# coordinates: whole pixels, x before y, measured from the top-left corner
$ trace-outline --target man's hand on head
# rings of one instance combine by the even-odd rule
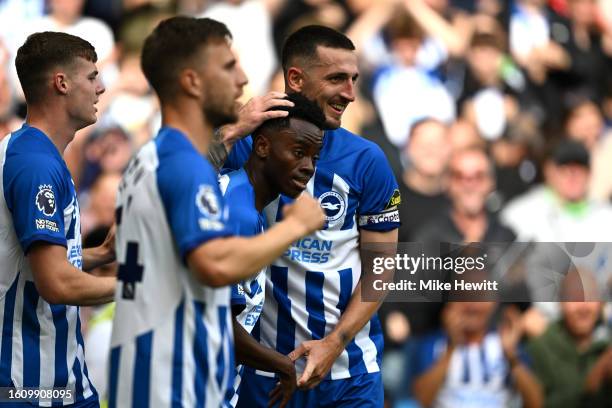
[[[238,119],[236,123],[224,126],[220,130],[221,140],[229,152],[235,142],[244,137],[250,134],[265,121],[271,119],[284,117],[288,115],[288,111],[276,110],[269,110],[275,107],[283,106],[290,107],[294,105],[291,101],[285,99],[287,95],[281,92],[269,92],[268,94],[261,96],[254,97],[241,107],[238,114]]]

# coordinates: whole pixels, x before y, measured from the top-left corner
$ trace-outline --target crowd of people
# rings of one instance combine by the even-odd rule
[[[612,147],[612,8],[606,0],[179,0],[103,2],[83,0],[0,0],[0,135],[20,129],[26,114],[25,95],[15,69],[15,55],[30,33],[49,30],[81,36],[95,46],[100,81],[105,90],[97,104],[98,122],[77,132],[64,157],[74,183],[81,208],[80,227],[87,247],[102,245],[116,218],[117,190],[132,155],[156,135],[163,119],[160,104],[141,69],[141,55],[145,39],[160,21],[177,14],[212,18],[226,24],[232,34],[232,48],[248,80],[241,98],[242,109],[256,111],[277,102],[286,85],[280,49],[287,36],[305,25],[320,24],[344,32],[354,43],[360,73],[350,100],[338,101],[343,127],[379,145],[395,176],[401,196],[399,242],[612,242]],[[484,405],[612,407],[612,340],[607,327],[612,319],[610,306],[600,301],[552,303],[535,301],[509,305],[490,302],[383,303],[380,312],[385,342],[382,370],[387,406],[479,407]],[[82,310],[89,373],[102,395],[107,391],[107,365],[114,305]],[[605,254],[579,271],[582,284],[592,281],[599,295],[609,293],[611,263]],[[103,277],[114,275],[117,266],[95,265],[94,274]]]

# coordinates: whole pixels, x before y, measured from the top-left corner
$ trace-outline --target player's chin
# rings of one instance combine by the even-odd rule
[[[341,125],[341,116],[336,116],[326,115],[325,126],[326,130],[333,130],[339,128]]]
[[[294,199],[298,197],[304,190],[304,189],[297,186],[292,184],[287,186],[283,189],[282,194],[286,196]]]

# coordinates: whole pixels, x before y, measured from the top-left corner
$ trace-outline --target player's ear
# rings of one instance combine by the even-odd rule
[[[302,91],[304,83],[304,74],[303,70],[297,67],[291,67],[287,70],[286,79],[286,84],[289,89],[293,92],[298,93]]]
[[[257,156],[262,159],[268,158],[271,146],[268,137],[264,134],[260,134],[255,140],[254,151]]]
[[[59,93],[63,95],[67,94],[68,92],[69,84],[68,86],[67,75],[63,72],[54,72],[53,75],[53,88]]]
[[[202,79],[193,69],[187,68],[181,71],[179,75],[179,83],[183,91],[190,96],[197,98],[202,96]]]

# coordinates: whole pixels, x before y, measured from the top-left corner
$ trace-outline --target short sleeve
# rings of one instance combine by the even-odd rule
[[[227,211],[217,183],[217,177],[212,168],[203,157],[196,154],[177,154],[161,163],[157,171],[158,188],[175,241],[183,258],[193,249],[206,241],[217,238],[232,235],[231,230],[227,224]]]
[[[399,188],[389,164],[381,149],[375,146],[366,153],[368,153],[369,162],[366,163],[362,178],[362,197],[358,208],[359,220],[359,227],[367,230],[378,231],[389,231],[400,227],[400,222],[398,206],[401,202],[401,198]]]
[[[249,135],[235,143],[230,152],[221,170],[221,174],[226,174],[230,172],[235,170],[239,170],[246,162],[251,153],[252,149],[252,137]]]
[[[12,215],[15,231],[24,253],[28,251],[33,242],[42,241],[63,246],[67,245],[64,230],[64,218],[63,209],[69,202],[72,197],[68,197],[70,193],[61,164],[51,156],[41,155],[31,156],[26,161],[22,155],[7,158],[3,174],[4,196],[8,208]]]

